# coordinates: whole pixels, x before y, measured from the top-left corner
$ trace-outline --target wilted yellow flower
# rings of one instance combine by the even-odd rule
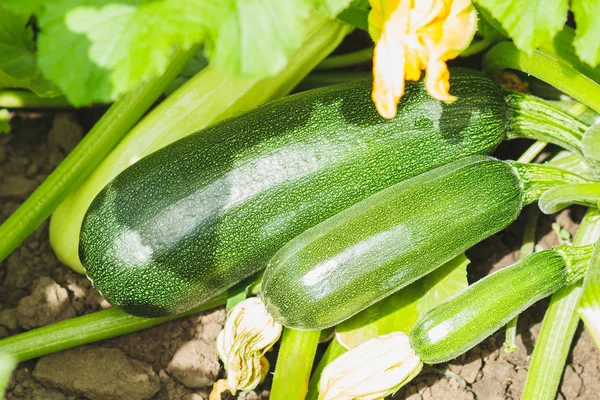
[[[263,353],[271,348],[280,337],[283,327],[273,319],[260,299],[253,297],[239,303],[231,309],[224,326],[217,339],[217,350],[227,372],[227,380],[221,380],[216,383],[211,394],[211,399],[218,398],[223,391],[228,390],[234,394],[239,390],[253,390],[265,377],[269,368],[269,364]]]
[[[319,400],[350,400],[361,399],[368,400],[379,399],[394,393],[402,386],[414,378],[422,368],[422,362],[410,345],[408,336],[403,332],[394,332],[367,341],[338,357],[324,369],[319,384]]]
[[[476,30],[477,22],[476,12],[470,0],[369,0],[372,7],[369,16],[369,32],[376,43],[373,61],[374,80],[372,97],[379,113],[385,118],[393,118],[396,114],[397,105],[404,92],[405,80],[420,80],[421,70],[427,70],[425,81],[427,92],[435,99],[446,102],[451,102],[455,99],[449,92],[449,72],[445,62],[459,55],[470,43]]]

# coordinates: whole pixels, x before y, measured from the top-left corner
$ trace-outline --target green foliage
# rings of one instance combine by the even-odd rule
[[[224,1],[166,0],[145,1],[134,0],[59,0],[51,3],[24,2],[23,6],[12,0],[11,6],[21,10],[24,14],[37,10],[40,32],[38,40],[39,48],[39,65],[45,75],[59,86],[71,102],[76,105],[112,101],[148,79],[162,74],[175,48],[186,50],[199,43],[204,43],[207,57],[217,67],[230,74],[248,77],[260,77],[271,76],[282,70],[289,58],[300,46],[306,35],[306,20],[312,17],[313,10],[317,9],[333,16],[349,5],[350,0],[296,0],[284,2],[267,2],[260,0],[228,0]]]
[[[54,96],[60,94],[55,86],[50,82],[43,78],[36,64],[35,48],[32,28],[28,23],[29,19],[27,15],[19,13],[4,5],[0,5],[0,55],[0,88],[25,88],[33,91],[40,96]]]
[[[571,8],[575,16],[575,20],[577,25],[576,33],[576,37],[574,41],[574,47],[581,60],[593,66],[600,64],[600,40],[597,39],[600,37],[600,25],[598,22],[598,17],[600,14],[600,0],[573,0]]]
[[[500,23],[519,49],[531,55],[532,51],[547,41],[551,39],[564,28],[569,8],[569,0],[537,0],[533,1],[523,0],[475,0],[482,9],[486,18],[486,10]],[[597,17],[600,13],[600,0],[572,0],[571,5],[571,10],[574,14],[577,27],[576,36],[573,43],[578,57],[583,61],[592,66],[596,66],[600,61],[600,43],[597,39],[600,32],[600,26],[597,22]]]
[[[465,256],[461,255],[450,261],[443,266],[419,280],[338,325],[336,337],[345,347],[352,348],[374,337],[400,330],[408,333],[419,317],[445,300],[467,287],[466,269],[469,261]]]

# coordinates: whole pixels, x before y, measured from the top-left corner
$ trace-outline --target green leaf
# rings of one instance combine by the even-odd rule
[[[572,12],[574,13],[576,25],[576,37],[573,43],[577,53],[580,59],[592,66],[597,66],[600,62],[600,40],[597,39],[600,37],[600,25],[598,22],[598,17],[600,14],[600,0],[572,0]]]
[[[317,10],[332,18],[337,16],[341,12],[345,9],[349,7],[351,0],[314,0]]]
[[[468,286],[466,275],[466,268],[470,261],[462,254],[433,272],[372,306],[337,326],[336,331],[337,340],[345,347],[352,348],[374,337],[396,331],[403,331],[408,333],[419,317],[431,309]]]
[[[134,0],[120,0],[109,2],[102,0],[59,0],[40,14],[39,23],[42,30],[38,38],[39,64],[45,75],[58,84],[70,101],[77,106],[97,102],[109,102],[135,87],[141,82],[163,73],[176,45],[186,50],[203,38],[203,22],[205,18],[215,18],[214,14],[198,12],[209,9],[205,2],[181,1],[162,1],[142,2]]]
[[[0,134],[7,134],[11,132],[10,118],[10,114],[8,110],[4,108],[0,110]]]
[[[33,36],[33,30],[27,25],[29,17],[25,15],[17,13],[1,4],[0,6],[0,55],[0,70],[18,79],[28,78],[34,74],[36,69]]]
[[[519,49],[524,51],[530,53],[543,42],[550,39],[562,29],[567,19],[568,5],[568,0],[477,0],[478,4],[488,10],[494,18],[498,20]]]
[[[302,0],[288,1],[248,0],[210,0],[214,3],[215,15],[214,22],[208,25],[209,37],[206,44],[206,50],[209,60],[224,71],[238,76],[253,77],[270,76],[280,71],[285,65],[289,56],[298,48],[304,39],[304,23],[310,14],[311,6],[308,2]],[[207,3],[203,0],[202,7]]]
[[[152,1],[128,0],[59,0],[40,11],[39,22],[41,30],[38,40],[40,66],[45,75],[58,84],[71,102],[76,105],[110,101],[133,88],[141,82],[162,73],[174,48],[188,49],[194,44],[204,42],[206,54],[211,63],[227,73],[245,77],[264,77],[274,75],[283,69],[289,58],[300,46],[306,35],[305,23],[316,6],[330,13],[336,13],[347,4],[349,0],[292,0],[283,2],[262,0],[156,0]]]
[[[28,15],[28,16],[37,12],[45,5],[49,2],[46,0],[3,0],[3,4],[11,8],[15,11],[24,14]]]
[[[42,76],[36,64],[36,56],[32,28],[28,25],[29,17],[1,4],[0,10],[0,88],[23,88],[32,90],[40,96],[49,97],[60,94],[56,87]]]

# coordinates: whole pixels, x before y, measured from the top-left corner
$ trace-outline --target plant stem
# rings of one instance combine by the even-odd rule
[[[0,108],[74,108],[63,96],[55,97],[40,97],[33,93],[25,90],[2,90],[0,93]]]
[[[529,147],[519,158],[517,161],[523,163],[531,163],[541,152],[546,146],[548,142],[537,141]]]
[[[569,113],[553,105],[535,97],[521,93],[509,92],[506,96],[510,114],[507,132],[507,138],[526,138],[540,140],[556,144],[583,157],[581,140],[588,126]]]
[[[77,187],[100,163],[122,138],[159,97],[174,77],[179,73],[198,50],[196,46],[185,52],[177,50],[172,58],[164,74],[145,83],[116,101],[75,148],[46,179],[22,205],[0,226],[0,261],[4,260],[13,250],[46,219],[71,190]]]
[[[318,387],[321,375],[326,366],[333,361],[338,357],[343,354],[347,351],[339,342],[335,337],[330,343],[325,352],[323,356],[319,362],[310,380],[306,400],[318,400]]]
[[[327,70],[331,69],[342,68],[371,61],[373,54],[374,49],[371,47],[368,48],[349,53],[338,55],[331,56],[322,61],[314,70]]]
[[[461,58],[464,58],[475,55],[485,50],[495,43],[499,41],[498,38],[492,37],[487,37],[489,38],[484,38],[480,40],[472,42],[460,55]]]
[[[522,71],[546,82],[596,111],[600,113],[600,84],[591,77],[586,74],[572,61],[578,57],[552,48],[552,44],[547,44],[535,50],[529,55],[518,50],[512,42],[503,42],[496,45],[485,55],[483,60],[484,68],[490,72],[508,68]],[[557,37],[563,34],[563,30]]]
[[[523,205],[527,205],[540,198],[544,192],[559,185],[575,183],[587,183],[594,182],[594,180],[583,177],[568,171],[557,168],[549,165],[529,163],[510,162],[523,185],[522,196],[522,201]]]
[[[553,214],[573,204],[577,204],[595,208],[599,204],[600,198],[600,183],[582,183],[580,184],[570,184],[558,186],[550,189],[540,198],[539,207],[545,214]]]
[[[205,303],[182,314],[158,318],[145,318],[133,316],[113,308],[85,315],[56,323],[22,333],[0,340],[0,353],[11,354],[20,362],[77,346],[137,331],[180,318],[198,313],[224,304],[226,300],[226,295],[222,294]]]
[[[284,330],[277,361],[271,393],[270,400],[303,400],[307,393],[310,375],[320,335],[320,331],[302,331],[285,328]]]
[[[317,72],[309,74],[297,87],[296,90],[306,90],[325,86],[349,82],[351,81],[363,79],[368,79],[372,78],[371,73],[367,72]]]
[[[533,353],[522,396],[522,400],[547,400],[555,399],[570,347],[579,319],[576,310],[582,291],[581,282],[559,289],[552,297],[541,327]],[[573,245],[585,245],[592,244],[600,238],[600,209],[589,209],[581,223],[574,239]]]

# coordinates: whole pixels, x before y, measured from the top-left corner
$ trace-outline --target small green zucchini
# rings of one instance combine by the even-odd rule
[[[566,182],[583,180],[578,176],[546,165],[511,163],[486,156],[471,156],[447,164],[387,188],[302,233],[282,247],[270,261],[263,279],[261,294],[269,312],[283,325],[297,329],[323,329],[337,324],[437,268],[487,237],[503,229],[515,220],[523,205],[534,201],[549,187]]]
[[[189,309],[223,291],[263,268],[280,247],[305,230],[379,191],[420,173],[469,155],[490,153],[504,138],[543,136],[545,140],[569,146],[570,141],[578,141],[586,126],[567,114],[534,98],[507,93],[494,82],[469,69],[452,69],[450,76],[451,91],[458,99],[451,105],[436,101],[427,94],[422,81],[408,84],[396,118],[387,121],[379,116],[370,99],[372,82],[367,80],[308,91],[273,102],[190,135],[142,159],[122,172],[101,191],[90,206],[81,227],[79,255],[88,276],[110,304],[132,314],[147,317],[175,314]]]
[[[420,318],[409,333],[411,346],[423,362],[430,364],[441,363],[455,358],[473,347],[502,327],[509,321],[537,301],[553,293],[564,285],[571,284],[581,279],[591,258],[594,246],[571,247],[567,246],[558,246],[553,249],[535,253],[512,265],[502,269],[480,280],[439,305]]]

